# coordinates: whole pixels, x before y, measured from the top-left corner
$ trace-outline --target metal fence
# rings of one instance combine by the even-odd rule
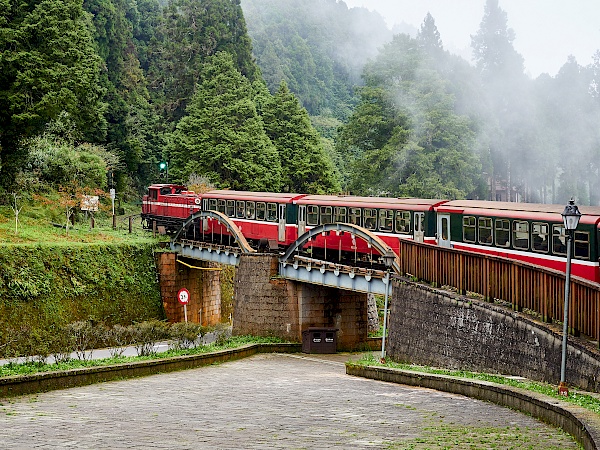
[[[438,286],[450,286],[456,288],[462,294],[469,292],[479,294],[489,301],[497,299],[511,303],[516,311],[529,310],[540,315],[541,319],[547,322],[563,321],[565,277],[564,273],[503,258],[467,252],[404,240],[400,242],[400,266],[403,273]],[[599,340],[600,334],[599,310],[600,302],[600,285],[575,277],[571,277],[571,295],[569,305],[569,332],[575,335],[582,333],[595,340]]]

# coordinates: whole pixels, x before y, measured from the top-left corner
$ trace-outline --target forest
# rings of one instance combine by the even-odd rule
[[[116,189],[120,199],[135,201],[150,183],[170,181],[208,188],[266,191],[481,199],[561,203],[574,196],[580,204],[600,205],[600,50],[588,67],[570,57],[555,76],[544,74],[532,80],[525,74],[523,57],[513,48],[515,32],[507,26],[507,15],[494,0],[487,0],[479,30],[472,37],[473,63],[447,52],[433,17],[427,14],[415,36],[391,32],[380,15],[362,8],[349,8],[339,0],[0,0],[0,202],[8,202],[12,191],[34,196],[51,190]]]

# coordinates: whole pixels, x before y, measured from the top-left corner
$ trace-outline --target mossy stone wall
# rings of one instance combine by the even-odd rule
[[[126,325],[136,321],[165,318],[161,299],[154,256],[154,244],[84,244],[79,245],[0,245],[0,346],[8,340],[12,331],[24,329],[32,333],[43,335],[74,321],[85,320]]]

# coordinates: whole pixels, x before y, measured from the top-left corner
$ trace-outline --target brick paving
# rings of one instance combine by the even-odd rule
[[[250,358],[202,368],[129,380],[105,383],[7,400],[0,403],[0,449],[23,449],[248,449],[271,448],[277,449],[446,448],[434,446],[403,446],[397,443],[404,439],[413,442],[434,425],[461,430],[465,427],[528,431],[529,448],[578,448],[573,441],[557,430],[520,413],[494,405],[455,395],[347,376],[343,364],[348,358],[347,354],[330,356],[262,354]],[[451,448],[511,448],[488,445],[482,447],[446,447]],[[538,438],[543,445],[535,445]]]

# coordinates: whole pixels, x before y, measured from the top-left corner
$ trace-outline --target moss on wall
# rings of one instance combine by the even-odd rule
[[[87,320],[124,325],[153,318],[163,319],[164,315],[153,254],[154,244],[127,244],[39,245],[0,245],[0,346],[9,339],[10,332],[24,327],[34,333],[43,335],[74,321]]]

